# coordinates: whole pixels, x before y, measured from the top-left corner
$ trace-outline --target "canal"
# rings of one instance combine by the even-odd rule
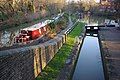
[[[10,28],[4,29],[5,30],[0,30],[0,48],[4,46],[8,46],[12,45],[14,36],[18,35],[21,29],[31,26],[27,24],[24,25],[18,26]],[[96,23],[97,22],[102,23],[104,19],[103,17],[97,17],[91,16],[89,19],[89,24]],[[88,16],[85,16],[83,20],[86,21],[88,20]],[[37,23],[38,23],[38,21],[34,22]],[[44,18],[43,20],[45,20]]]
[[[100,48],[98,34],[92,34],[92,35],[88,33],[87,32],[83,42],[79,55],[78,60],[76,64],[75,70],[73,74],[72,80],[105,80],[104,73],[104,71],[102,61]]]

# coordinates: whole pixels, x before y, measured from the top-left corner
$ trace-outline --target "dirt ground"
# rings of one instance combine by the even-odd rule
[[[103,51],[105,58],[106,65],[107,67],[107,71],[109,76],[109,80],[120,80],[120,29],[113,27],[109,27],[107,28],[100,28],[100,32],[98,33],[100,33],[100,37],[102,45]]]

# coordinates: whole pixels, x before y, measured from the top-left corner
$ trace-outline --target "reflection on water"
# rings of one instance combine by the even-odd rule
[[[75,70],[73,76],[72,80],[104,80],[104,73],[102,63],[100,50],[99,41],[97,35],[98,34],[93,34],[93,36],[90,36],[90,34],[88,34],[87,33],[86,38],[85,36],[84,41],[79,55]],[[87,34],[88,35],[89,35],[88,37]]]
[[[92,36],[97,37],[99,35],[97,33],[93,34],[89,33],[86,33],[86,36]]]
[[[15,31],[8,31],[4,30],[6,31],[1,31],[0,34],[0,46],[9,46],[13,44],[13,40],[14,36],[19,34],[19,30]]]

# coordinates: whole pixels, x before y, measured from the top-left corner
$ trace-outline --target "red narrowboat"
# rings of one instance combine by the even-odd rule
[[[54,21],[55,20],[47,20],[41,23],[36,24],[32,26],[25,28],[21,30],[19,35],[14,38],[14,43],[26,42],[27,41],[34,40],[45,35],[47,32],[47,26],[46,28],[47,24],[48,24]]]
[[[58,19],[62,17],[64,13],[61,13],[59,14],[51,20],[45,20],[45,21],[34,25],[23,29],[21,30],[19,35],[14,38],[14,43],[26,42],[32,40],[34,40],[45,35],[46,33],[47,35],[47,27],[46,26],[52,22],[55,21],[60,20]]]

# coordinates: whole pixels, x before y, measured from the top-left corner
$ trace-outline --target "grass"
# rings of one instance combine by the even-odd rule
[[[78,23],[76,27],[69,33],[71,34],[68,34],[67,41],[66,42],[59,51],[56,55],[52,60],[45,68],[36,79],[37,80],[56,80],[56,78],[60,71],[63,67],[63,66],[65,63],[68,57],[69,56],[73,46],[74,46],[74,38],[77,36],[79,36],[82,30],[82,27],[85,25],[82,23]]]
[[[75,14],[72,14],[72,22],[74,23],[76,20],[76,18]]]
[[[64,16],[66,19],[68,23],[69,20],[69,14],[68,13],[64,13],[63,17]]]

